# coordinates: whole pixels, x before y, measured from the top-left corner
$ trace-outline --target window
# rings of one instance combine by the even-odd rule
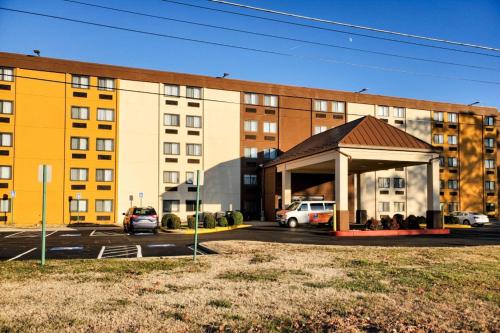
[[[248,120],[244,121],[244,131],[249,132],[257,132],[258,128],[258,121],[256,120]]]
[[[264,98],[264,106],[275,107],[279,106],[278,105],[278,96],[272,95],[265,95]]]
[[[247,158],[257,158],[258,154],[258,152],[257,148],[244,148],[244,156]]]
[[[199,116],[191,116],[187,115],[186,118],[186,127],[197,128],[201,128],[202,126],[201,117]]]
[[[71,168],[70,171],[70,180],[73,181],[88,181],[88,169],[84,168]]]
[[[87,76],[76,75],[72,75],[72,87],[75,88],[88,89],[89,87],[89,77]]]
[[[114,110],[112,109],[108,109],[98,108],[97,111],[97,120],[100,121],[114,121]]]
[[[444,180],[440,180],[440,189],[445,189],[445,181]]]
[[[334,101],[332,104],[333,106],[333,112],[338,113],[345,113],[345,102]]]
[[[95,204],[95,211],[98,212],[112,212],[113,206],[113,200],[107,199],[96,199]]]
[[[98,90],[113,91],[115,87],[115,80],[111,78],[98,78]]]
[[[491,159],[486,159],[485,162],[485,168],[488,169],[494,169],[495,167],[495,160]]]
[[[274,122],[264,122],[263,125],[263,132],[266,133],[276,133],[277,129],[276,123]]]
[[[404,212],[405,210],[405,203],[403,202],[394,202],[394,211],[397,212]]]
[[[73,212],[87,212],[88,208],[88,200],[86,199],[74,199],[70,201],[70,211]]]
[[[495,189],[495,181],[491,181],[487,180],[489,181],[485,181],[485,189],[488,191],[494,191]]]
[[[493,116],[486,116],[484,119],[484,125],[489,126],[493,126],[495,123],[495,117]]]
[[[165,84],[164,87],[164,92],[165,96],[169,96],[178,97],[180,96],[180,89],[179,85],[175,85]]]
[[[163,200],[163,212],[177,212],[179,211],[180,201],[178,200]]]
[[[455,212],[459,210],[459,206],[457,202],[451,202],[449,203],[448,204],[448,212]]]
[[[448,157],[448,167],[454,167],[452,168],[458,167],[458,158],[456,157]]]
[[[314,129],[314,134],[318,134],[323,132],[327,130],[327,126],[315,126]]]
[[[488,148],[494,148],[494,139],[492,138],[486,138],[484,141],[485,147]]]
[[[378,212],[389,212],[390,210],[390,203],[388,202],[378,202]]]
[[[186,184],[194,184],[195,174],[195,173],[191,171],[187,171],[189,172],[186,172]]]
[[[400,189],[405,187],[405,179],[403,178],[394,178],[393,180],[394,184],[394,188],[396,188]]]
[[[179,182],[179,172],[177,171],[164,171],[163,174],[163,182],[166,183],[178,184]]]
[[[113,169],[96,169],[96,181],[101,182],[109,182],[113,181]]]
[[[0,133],[0,146],[5,147],[11,147],[12,145],[12,134],[10,133]]]
[[[445,160],[443,156],[440,156],[439,159],[439,165],[440,167],[444,167],[445,165]]]
[[[313,211],[323,211],[325,209],[323,203],[310,203],[310,210]]]
[[[321,100],[314,100],[314,108],[313,106],[314,111],[327,112],[328,108],[327,103],[327,101]]]
[[[267,159],[275,159],[277,156],[277,149],[275,148],[268,148],[264,149],[264,158]]]
[[[244,100],[245,104],[258,105],[259,103],[259,97],[257,94],[253,93],[245,93],[244,98]]]
[[[444,136],[441,134],[436,134],[433,136],[433,140],[434,144],[443,144],[444,142]]]
[[[448,144],[452,145],[456,145],[457,143],[457,136],[455,135],[448,135]]]
[[[201,144],[188,144],[190,143],[186,144],[186,155],[191,156],[201,156],[202,154],[202,148]]]
[[[71,137],[71,149],[74,150],[87,150],[89,149],[88,142],[88,138],[84,137]]]
[[[12,172],[11,166],[0,166],[0,179],[11,179],[12,174],[11,170]]]
[[[395,107],[393,111],[394,117],[399,118],[404,118],[405,116],[405,108],[401,107]]]
[[[186,97],[188,98],[197,99],[201,99],[202,97],[202,92],[201,88],[197,87],[187,87],[186,90]]]
[[[377,109],[377,116],[382,117],[389,117],[389,107],[387,106],[378,106]]]
[[[180,124],[180,116],[177,114],[164,114],[164,125],[167,126],[179,126]]]
[[[458,180],[448,180],[448,189],[450,189],[457,190],[458,188]]]
[[[381,188],[390,188],[390,178],[380,177],[378,179],[378,187]]]
[[[495,212],[496,208],[496,205],[493,203],[486,203],[486,212]]]
[[[255,175],[249,174],[245,174],[244,177],[244,184],[247,185],[256,185],[257,183],[257,176]]]
[[[96,139],[96,150],[99,151],[107,151],[112,152],[114,149],[114,143],[113,139]]]
[[[196,210],[196,200],[187,200],[185,201],[186,205],[186,211],[189,212],[195,212]],[[200,199],[199,204],[199,210],[201,210],[202,201]]]
[[[89,109],[88,107],[84,107],[72,106],[71,111],[71,115],[72,119],[87,120],[89,119]]]
[[[439,122],[443,122],[444,118],[444,113],[442,112],[434,112],[434,121]]]
[[[179,155],[180,153],[180,145],[179,143],[175,143],[165,142],[164,145],[164,154],[167,155]]]
[[[13,81],[13,70],[12,68],[0,67],[0,81]]]
[[[451,123],[457,123],[458,121],[458,114],[456,113],[450,113],[449,111],[448,116],[448,122]]]
[[[0,101],[0,114],[12,114],[13,112],[13,105],[12,101]]]

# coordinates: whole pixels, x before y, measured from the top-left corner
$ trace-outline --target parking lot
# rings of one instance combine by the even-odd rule
[[[77,230],[72,229],[53,231],[47,231],[46,259],[91,259],[104,260],[114,258],[132,258],[193,255],[193,235],[174,234],[161,232],[157,234],[141,233],[132,235],[124,233],[121,228],[89,229]],[[450,235],[432,236],[340,238],[330,236],[327,229],[313,226],[308,226],[292,229],[278,227],[275,223],[265,222],[251,222],[252,226],[248,228],[210,234],[201,234],[199,238],[200,242],[220,240],[245,240],[269,242],[334,245],[385,246],[426,246],[431,247],[454,246],[500,245],[500,223],[496,222],[488,226],[469,229],[453,229]],[[41,252],[41,231],[0,231],[0,260],[20,260],[39,259]],[[199,248],[199,255],[214,253],[203,246]]]

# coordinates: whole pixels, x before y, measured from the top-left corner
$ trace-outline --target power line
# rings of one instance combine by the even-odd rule
[[[296,26],[316,29],[319,30],[344,34],[352,36],[358,36],[373,39],[386,41],[430,48],[450,51],[496,58],[500,58],[500,55],[489,54],[467,50],[463,50],[434,45],[420,43],[396,39],[370,35],[346,31],[301,23],[282,20],[237,12],[198,5],[171,0],[161,0],[161,1],[175,4],[212,11],[226,13],[246,17],[291,25]]]
[[[445,61],[423,58],[402,55],[356,48],[347,47],[333,44],[318,42],[295,38],[251,31],[221,26],[191,21],[177,19],[169,17],[156,15],[113,7],[105,6],[73,0],[62,0],[69,3],[70,3],[103,9],[140,16],[176,22],[211,28],[248,34],[265,37],[304,43],[314,45],[340,49],[378,55],[394,57],[411,60],[435,63],[469,68],[485,70],[500,71],[500,69],[496,68],[465,64]]]
[[[439,38],[423,36],[375,28],[347,23],[306,16],[287,12],[280,11],[259,7],[252,6],[221,0],[207,0],[207,1],[251,10],[264,12],[307,20],[352,28],[399,36],[443,43],[486,50],[491,51],[500,52],[500,49],[493,47],[454,41]]]
[[[322,61],[323,62],[348,65],[355,67],[373,69],[387,72],[407,74],[419,76],[425,76],[444,79],[463,81],[495,85],[500,85],[500,82],[494,81],[483,80],[441,75],[429,73],[423,73],[394,68],[368,65],[342,61],[330,58],[306,56],[269,50],[252,48],[232,44],[228,44],[184,37],[163,34],[128,28],[121,27],[93,22],[74,19],[46,14],[8,8],[4,7],[0,7],[1,10],[36,16],[49,18],[88,25],[135,33],[185,41],[230,48],[260,53],[269,54],[293,58]]]

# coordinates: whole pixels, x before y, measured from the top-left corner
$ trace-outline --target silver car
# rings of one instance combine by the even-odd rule
[[[455,211],[457,212],[453,212],[449,215],[456,217],[458,220],[460,225],[461,224],[475,226],[481,226],[489,223],[490,222],[488,216],[484,214],[474,212],[462,211]]]
[[[133,234],[137,231],[150,231],[157,234],[159,227],[159,220],[156,211],[153,207],[137,207],[133,206],[125,213],[123,213],[124,217],[123,224],[124,232]]]

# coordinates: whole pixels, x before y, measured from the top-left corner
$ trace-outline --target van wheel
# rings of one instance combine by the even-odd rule
[[[327,224],[328,227],[332,227],[333,225],[333,218],[330,218]]]
[[[471,225],[469,220],[464,220],[463,223],[465,225]]]
[[[293,218],[290,218],[288,221],[288,226],[291,228],[296,228],[298,225],[298,223],[297,219]]]

